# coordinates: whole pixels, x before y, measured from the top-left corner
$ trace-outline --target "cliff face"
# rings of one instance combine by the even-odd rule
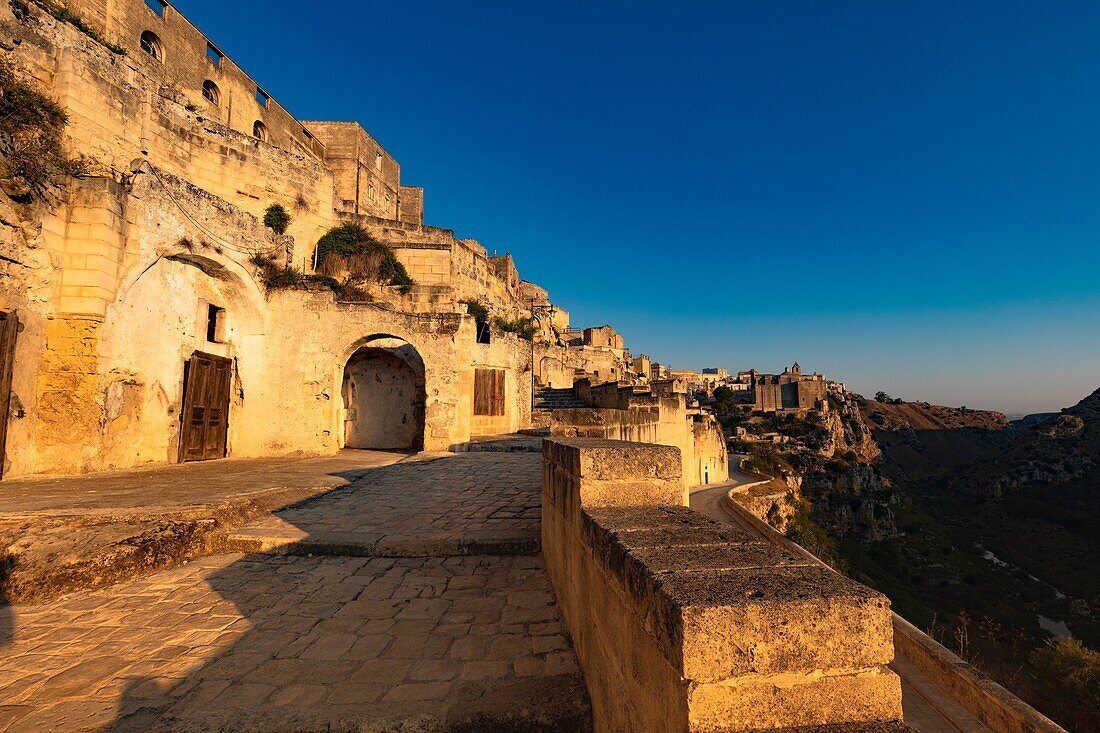
[[[999,414],[915,405],[867,405],[865,411],[883,455],[874,466],[896,494],[903,494],[907,502],[895,513],[903,537],[864,548],[873,561],[864,568],[880,589],[893,584],[904,587],[903,613],[930,613],[944,619],[963,612],[970,618],[988,618],[986,632],[993,626],[1018,640],[1010,649],[994,634],[970,641],[988,662],[1024,665],[1026,651],[1040,645],[1054,627],[1067,630],[1093,648],[1100,644],[1100,590],[1095,581],[1095,569],[1100,559],[1100,520],[1095,509],[1100,486],[1100,393],[1099,389],[1063,412],[1009,424]]]
[[[870,462],[879,457],[880,450],[869,427],[862,414],[863,399],[857,395],[833,395],[830,400],[831,409],[824,418],[824,424],[829,436],[822,451],[823,456],[830,457],[850,451],[863,461]]]

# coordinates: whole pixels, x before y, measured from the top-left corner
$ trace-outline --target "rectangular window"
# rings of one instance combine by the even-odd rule
[[[474,416],[505,416],[505,394],[504,389],[505,371],[500,369],[475,369],[474,390]]]
[[[155,13],[160,17],[164,17],[165,9],[168,3],[163,0],[145,0],[145,4]]]
[[[206,55],[208,59],[216,65],[220,67],[224,56],[217,48],[208,42],[206,49]]]
[[[260,105],[262,107],[266,108],[270,99],[269,95],[265,93],[261,88],[257,88],[256,93],[256,100]]]
[[[226,338],[225,309],[211,304],[208,307],[208,314],[206,340],[212,343],[224,343]]]
[[[375,189],[373,184],[368,184],[368,197],[371,201],[375,200]]]

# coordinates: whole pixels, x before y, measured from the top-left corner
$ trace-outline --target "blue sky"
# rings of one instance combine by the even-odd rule
[[[579,326],[613,323],[632,349],[681,368],[720,366],[777,371],[794,359],[869,395],[878,389],[910,399],[1021,412],[1058,409],[1100,386],[1100,2],[819,2],[682,4],[461,2],[375,3],[225,2],[181,0],[175,4],[300,119],[358,119],[401,162],[404,182],[426,188],[426,220],[515,256],[522,275],[546,287]]]

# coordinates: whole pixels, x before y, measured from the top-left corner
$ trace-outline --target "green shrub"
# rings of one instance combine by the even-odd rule
[[[470,299],[472,300],[461,300],[460,304],[466,305],[467,313],[475,318],[478,323],[488,323],[490,316],[490,311],[488,307],[479,301]]]
[[[532,342],[538,331],[538,328],[533,319],[529,318],[518,317],[514,319],[509,319],[502,317],[497,317],[494,322],[502,331],[514,333],[519,337]]]
[[[17,77],[14,70],[5,58],[0,57],[0,180],[15,184],[15,188],[26,187],[32,193],[41,193],[46,186],[58,183],[64,176],[84,174],[87,170],[82,160],[68,157],[63,145],[63,131],[68,122],[68,116],[61,106]]]
[[[337,295],[338,299],[349,302],[368,302],[372,300],[370,294],[353,283],[342,282],[330,276],[304,273],[292,266],[281,266],[272,261],[269,257],[261,253],[254,253],[249,261],[260,270],[260,278],[265,290],[292,289],[309,289],[313,286],[323,286]]]
[[[786,536],[837,571],[847,573],[849,569],[848,563],[844,557],[836,540],[830,536],[822,526],[816,522],[812,516],[813,506],[808,502],[803,500],[795,502],[795,511],[789,518],[784,529]]]
[[[269,206],[265,211],[263,221],[265,225],[273,230],[276,234],[280,235],[284,234],[291,220],[291,216],[281,204],[276,203]]]
[[[1074,730],[1091,730],[1100,720],[1100,652],[1085,647],[1080,640],[1072,637],[1066,637],[1055,640],[1049,640],[1046,646],[1031,653],[1029,658],[1035,677],[1037,691],[1049,708],[1049,712],[1065,725]]]
[[[333,276],[341,272],[349,273],[346,285],[355,282],[380,283],[398,287],[401,294],[407,294],[415,283],[390,247],[373,239],[367,231],[357,223],[347,222],[331,229],[318,240],[316,251],[317,270],[323,274]]]

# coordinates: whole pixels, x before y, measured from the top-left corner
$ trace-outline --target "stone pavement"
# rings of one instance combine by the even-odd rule
[[[0,643],[0,729],[11,731],[75,730],[242,730],[270,731],[359,730],[368,723],[381,729],[421,720],[428,731],[438,727],[513,730],[583,730],[588,713],[575,657],[562,633],[551,589],[536,557],[487,557],[388,559],[226,555],[206,559],[138,581],[34,607],[16,608],[7,640]]]
[[[590,730],[590,713],[585,689],[540,560],[536,555],[470,555],[472,537],[503,548],[502,538],[524,535],[531,542],[538,532],[539,457],[533,454],[488,452],[371,468],[344,487],[279,513],[283,525],[320,540],[338,533],[402,538],[394,547],[419,548],[419,557],[374,557],[222,554],[143,578],[33,606],[0,607],[0,730],[36,730],[431,731]]]
[[[69,591],[102,586],[225,549],[218,544],[224,531],[267,515],[274,510],[344,485],[373,468],[401,461],[418,460],[422,457],[390,452],[349,450],[332,457],[307,459],[232,459],[80,476],[6,480],[0,483],[0,603],[45,600]]]
[[[426,556],[480,554],[532,554],[537,552],[541,495],[541,455],[529,452],[476,452],[447,456],[436,460],[398,464],[369,470],[349,485],[282,511],[230,534],[230,548],[243,552],[280,551],[301,554],[330,554],[364,556]]]
[[[244,496],[262,495],[276,490],[305,492],[299,498],[342,485],[371,468],[406,460],[416,460],[417,456],[397,452],[345,449],[334,456],[310,458],[227,459],[156,466],[76,476],[54,476],[7,479],[0,483],[0,506],[5,515],[56,515],[86,513],[122,515],[135,512],[148,513],[155,508],[166,509],[207,506]]]

